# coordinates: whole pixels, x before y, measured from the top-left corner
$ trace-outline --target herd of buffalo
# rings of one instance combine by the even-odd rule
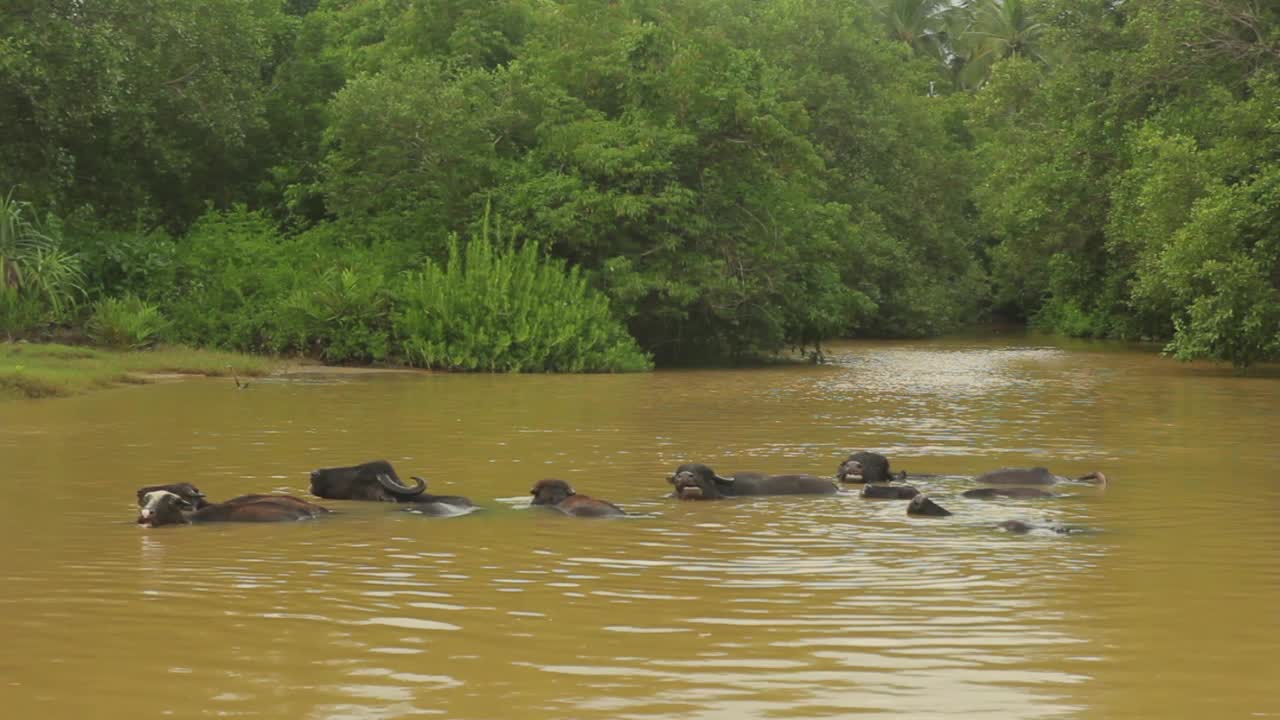
[[[860,484],[863,498],[908,500],[907,514],[918,516],[945,516],[951,513],[905,482],[911,477],[904,471],[891,474],[889,460],[876,452],[855,452],[841,463],[834,478],[803,474],[779,475],[745,472],[723,477],[704,464],[690,463],[679,466],[667,479],[674,489],[670,496],[682,500],[711,500],[747,496],[842,493],[844,485]],[[330,512],[327,508],[293,496],[274,494],[242,495],[223,502],[212,502],[190,482],[142,487],[137,492],[138,524],[145,527],[212,522],[263,522],[311,519]],[[365,500],[406,504],[412,511],[427,515],[448,516],[468,513],[477,508],[467,497],[429,494],[425,480],[412,475],[413,485],[405,484],[388,461],[379,460],[346,467],[324,468],[310,472],[310,493],[320,498],[339,500]],[[1108,479],[1097,471],[1073,479],[1055,475],[1043,467],[998,469],[972,478],[979,487],[962,492],[962,496],[976,499],[1049,497],[1053,494],[1042,488],[1056,483],[1075,482],[1105,485]],[[546,478],[533,485],[531,504],[579,517],[626,516],[626,511],[609,502],[577,493],[566,481]],[[1022,521],[1012,520],[998,524],[1003,530],[1024,534],[1036,528]],[[1071,528],[1052,526],[1045,529],[1060,533],[1071,532]]]

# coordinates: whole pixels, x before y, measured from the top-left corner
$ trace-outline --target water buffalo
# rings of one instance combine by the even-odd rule
[[[579,494],[565,481],[557,479],[543,479],[536,484],[529,493],[534,496],[530,505],[551,507],[567,515],[583,517],[605,517],[626,515],[625,511],[613,504],[606,501]]]
[[[926,495],[917,495],[912,499],[907,508],[907,514],[914,516],[928,516],[939,517],[952,515],[952,513],[934,502]]]
[[[916,497],[919,493],[918,489],[910,486],[900,486],[865,484],[860,494],[863,498],[878,499],[911,499]]]
[[[398,502],[409,502],[426,491],[426,482],[419,480],[414,488],[404,484],[390,463],[384,460],[378,460],[347,467],[321,468],[310,472],[310,492],[321,498]]]
[[[327,508],[288,495],[244,495],[219,503],[207,503],[198,509],[192,503],[175,493],[165,490],[152,490],[143,495],[137,523],[144,527],[211,522],[274,522],[310,519],[329,512]]]
[[[838,467],[836,475],[837,480],[842,483],[878,483],[889,482],[893,480],[903,480],[908,476],[904,470],[895,475],[891,474],[889,461],[885,456],[871,452],[859,451],[851,454]]]
[[[738,473],[728,478],[717,475],[710,467],[699,463],[688,463],[680,466],[667,480],[675,487],[673,496],[681,499],[692,500],[708,500],[728,497],[795,494],[834,494],[839,491],[830,479],[811,475],[767,475],[760,473]]]
[[[962,493],[963,497],[974,499],[982,499],[986,500],[1000,498],[1033,499],[1055,497],[1055,494],[1038,488],[1013,486],[1012,487],[979,488],[967,490]]]
[[[381,459],[353,466],[317,469],[310,473],[311,493],[321,498],[379,501],[412,504],[411,511],[433,515],[451,515],[471,511],[475,506],[467,497],[434,495],[425,493],[427,486],[426,481],[413,475],[414,486],[405,485],[389,462]]]
[[[1064,535],[1087,532],[1084,528],[1056,525],[1036,525],[1018,520],[1008,520],[997,524],[996,528],[1015,534],[1026,534],[1037,531],[1041,531],[1060,535]]]
[[[1000,485],[1049,485],[1061,482],[1082,482],[1100,485],[1106,485],[1108,481],[1105,475],[1100,472],[1091,472],[1073,479],[1053,474],[1046,468],[1040,467],[1032,468],[1004,468],[982,474],[974,478],[975,482],[983,484]]]

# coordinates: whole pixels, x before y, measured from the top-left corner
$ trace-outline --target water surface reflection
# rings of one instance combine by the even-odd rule
[[[213,380],[115,390],[73,400],[0,406],[0,456],[7,471],[0,525],[6,552],[0,570],[0,705],[13,717],[499,718],[1224,717],[1280,713],[1267,679],[1280,674],[1278,489],[1267,472],[1280,460],[1280,385],[1272,378],[1234,378],[1112,346],[999,340],[839,345],[830,365],[610,377],[401,375],[360,379],[261,382],[245,393]],[[487,511],[445,521],[398,513],[378,504],[326,502],[341,514],[315,523],[140,530],[132,525],[132,489],[145,484],[190,480],[216,498],[272,490],[304,494],[308,469],[377,457],[429,479],[434,492],[470,495]],[[957,514],[941,520],[908,519],[901,501],[865,501],[855,495],[679,504],[666,498],[665,474],[692,458],[724,470],[830,472],[853,449],[878,449],[913,472],[938,473],[916,483]],[[1045,464],[1065,475],[1101,468],[1116,481],[1106,491],[1077,486],[1050,500],[985,502],[961,498],[963,476],[1006,464]],[[639,515],[616,521],[585,521],[523,508],[531,484],[555,475]],[[1091,527],[1093,534],[1012,536],[992,526],[1008,518]]]

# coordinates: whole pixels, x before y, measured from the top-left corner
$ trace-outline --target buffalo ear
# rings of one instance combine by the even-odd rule
[[[179,497],[177,500],[177,505],[180,509],[189,510],[193,509],[193,504],[188,501],[184,499]]]

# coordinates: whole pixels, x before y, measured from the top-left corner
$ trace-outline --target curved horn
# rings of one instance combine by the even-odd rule
[[[395,495],[403,497],[413,497],[422,494],[426,489],[426,483],[420,478],[414,477],[413,479],[418,483],[416,487],[411,488],[401,484],[387,474],[379,473],[377,476],[378,482],[387,490]]]
[[[1104,486],[1108,484],[1108,480],[1102,472],[1094,471],[1081,476],[1077,480],[1079,481],[1092,482],[1096,484]]]
[[[732,477],[728,478],[722,477],[717,474],[713,474],[713,479],[717,482],[723,484],[732,484],[736,481]]]

